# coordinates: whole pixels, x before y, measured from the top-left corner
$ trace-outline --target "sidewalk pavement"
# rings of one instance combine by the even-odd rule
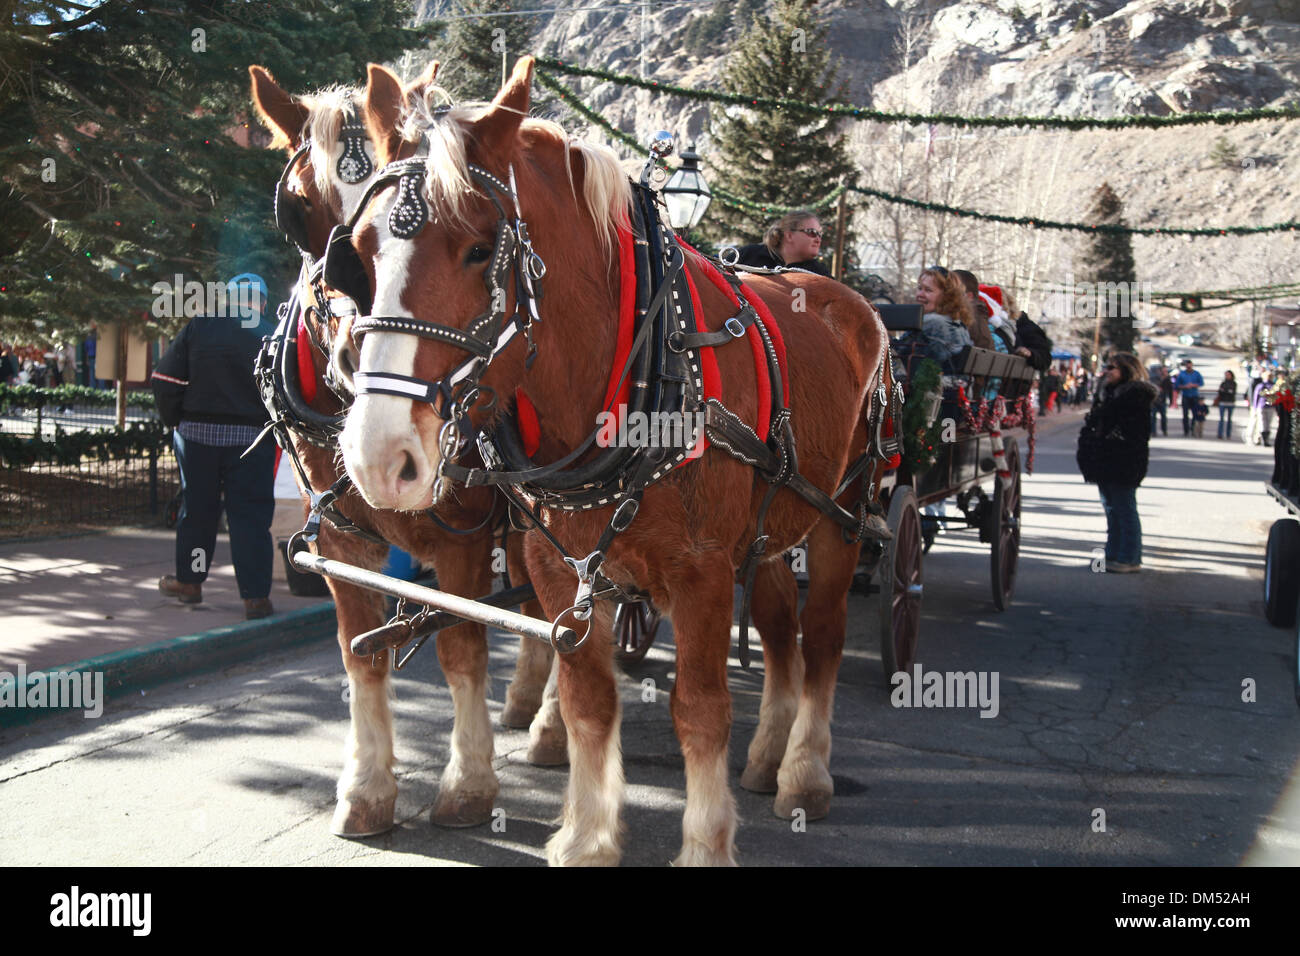
[[[154,683],[227,663],[268,649],[311,639],[332,639],[336,629],[333,603],[327,598],[295,596],[287,589],[279,553],[271,596],[275,613],[265,620],[245,621],[243,603],[237,591],[226,534],[219,536],[213,566],[204,585],[202,603],[188,606],[158,592],[158,578],[174,572],[174,531],[163,528],[124,528],[93,534],[0,543],[0,673],[1,680],[17,673],[20,664],[27,672],[65,667],[94,659],[95,667],[77,669],[106,671],[108,687],[120,691],[126,686]]]

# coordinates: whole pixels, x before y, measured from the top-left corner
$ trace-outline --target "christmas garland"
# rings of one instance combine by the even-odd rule
[[[755,202],[716,186],[709,186],[713,197],[723,205],[747,212],[765,215],[781,215],[803,209],[822,210],[831,208],[844,192],[853,192],[895,204],[980,221],[996,222],[1039,229],[1113,234],[1206,237],[1261,234],[1298,230],[1300,222],[1294,221],[1257,226],[1206,227],[1194,228],[1170,227],[1132,227],[1119,224],[1093,224],[1064,222],[1034,217],[1001,215],[915,199],[868,187],[840,184],[824,197],[797,205]],[[576,113],[634,152],[645,153],[645,147],[632,136],[614,126],[567,88],[543,71],[537,71],[537,79]]]
[[[170,446],[170,429],[157,421],[131,423],[123,428],[67,432],[56,426],[54,440],[47,440],[40,436],[26,437],[0,432],[0,464],[13,468],[26,468],[40,463],[74,467],[87,458],[104,462],[144,457],[152,453],[160,453]]]
[[[1239,226],[1188,228],[1182,227],[1133,227],[1120,224],[1106,223],[1093,224],[1064,222],[1035,217],[1013,216],[981,212],[940,203],[928,202],[909,198],[866,187],[848,186],[848,190],[896,204],[977,220],[1027,226],[1031,228],[1114,234],[1167,236],[1213,237],[1231,235],[1248,235],[1289,231],[1293,232],[1300,228],[1300,220],[1258,226]]]
[[[1160,116],[1145,114],[1105,118],[1091,117],[1005,116],[964,116],[959,114],[894,112],[834,103],[813,103],[781,98],[771,98],[695,89],[604,70],[582,67],[549,57],[536,57],[537,65],[564,75],[589,77],[626,86],[637,87],[696,101],[742,106],[768,112],[782,111],[812,117],[848,118],[881,122],[905,122],[911,125],[942,125],[999,128],[1033,127],[1047,129],[1089,130],[1094,129],[1151,129],[1210,124],[1236,125],[1264,120],[1291,120],[1300,118],[1300,107],[1264,108],[1218,112],[1191,112]],[[545,82],[548,77],[544,68],[536,73]]]
[[[20,385],[16,386],[0,385],[0,412],[15,408],[42,408],[48,406],[71,406],[116,407],[116,391],[74,385],[63,385],[52,388],[47,388],[31,385]],[[134,391],[127,394],[126,403],[129,407],[153,409],[157,406],[153,392]]]
[[[904,447],[904,458],[913,476],[922,473],[934,464],[944,421],[937,415],[932,422],[927,420],[935,398],[940,394],[942,374],[940,366],[931,359],[924,359],[914,371],[909,387],[909,391],[902,413],[901,431]]]

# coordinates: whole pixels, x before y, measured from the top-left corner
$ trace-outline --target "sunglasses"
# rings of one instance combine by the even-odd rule
[[[944,278],[948,278],[949,272],[946,268],[936,265],[929,267],[923,271],[936,273]]]
[[[824,235],[823,230],[810,228],[792,230],[804,234],[813,238],[820,239]]]

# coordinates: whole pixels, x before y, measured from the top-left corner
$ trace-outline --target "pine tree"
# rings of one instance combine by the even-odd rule
[[[714,186],[757,203],[791,207],[806,206],[829,195],[841,182],[852,182],[855,171],[847,153],[847,138],[834,119],[811,118],[782,111],[757,111],[715,107],[712,116],[713,150],[708,159]],[[755,15],[726,62],[721,82],[726,92],[818,103],[837,101],[843,91],[835,85],[836,69],[826,43],[827,29],[805,0],[777,0],[772,16]],[[711,239],[754,241],[780,215],[774,212],[735,209],[715,199],[702,228]],[[834,230],[833,209],[821,209],[823,227]],[[835,237],[828,232],[821,247],[826,258],[834,247]]]
[[[535,3],[512,0],[464,0],[447,19],[438,25],[445,31],[433,47],[442,63],[437,80],[438,84],[448,90],[457,101],[487,101],[494,97],[503,84],[503,62],[506,77],[520,56],[533,52],[532,36],[537,24],[536,18],[517,14],[517,10],[536,8]]]
[[[366,62],[391,60],[405,48],[426,43],[423,33],[403,27],[411,15],[407,0],[263,0],[252,2],[161,0],[70,7],[40,0],[11,2],[0,50],[10,71],[0,86],[0,222],[0,337],[40,344],[83,337],[93,322],[146,326],[149,334],[173,332],[185,319],[154,315],[155,282],[220,282],[246,270],[266,278],[274,299],[288,285],[298,261],[273,226],[270,199],[284,156],[261,148],[268,139],[250,114],[248,65],[267,65],[286,89],[297,91],[364,81]]]
[[[1132,314],[1132,301],[1136,294],[1137,285],[1131,234],[1100,232],[1088,240],[1082,257],[1086,281],[1096,283],[1094,302],[1101,310],[1101,334],[1103,342],[1109,342],[1116,350],[1132,352],[1135,335]],[[1108,183],[1103,183],[1095,192],[1085,218],[1089,224],[1123,224],[1123,203]],[[1124,284],[1125,294],[1113,296],[1101,292],[1109,284]]]

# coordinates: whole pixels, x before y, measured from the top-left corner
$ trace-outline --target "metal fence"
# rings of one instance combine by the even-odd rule
[[[0,409],[0,539],[38,536],[125,523],[162,522],[179,487],[179,471],[165,432],[152,408],[127,407],[127,429],[117,429],[114,408],[72,402],[62,405],[51,403],[41,407],[9,407]]]

